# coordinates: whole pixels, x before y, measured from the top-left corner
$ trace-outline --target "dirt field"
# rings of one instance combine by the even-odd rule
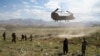
[[[86,37],[86,38],[88,42],[88,44],[86,52],[86,56],[100,56],[100,41],[99,43],[100,39],[100,27],[88,27],[86,28],[82,27],[78,28],[80,27],[74,28],[48,28],[44,27],[46,28],[36,27],[38,28],[34,27],[16,27],[18,28],[14,28],[11,30],[7,29],[6,31],[7,35],[7,37],[6,41],[3,41],[2,34],[5,31],[0,31],[0,56],[66,56],[66,55],[62,55],[63,51],[62,50],[62,43],[64,39],[64,38],[68,38],[69,40],[68,39],[69,43],[69,51],[67,55],[67,56],[72,56],[70,55],[75,54],[75,56],[78,56],[76,55],[81,54],[81,43],[82,37]],[[13,32],[15,32],[17,36],[17,43],[11,43],[11,37],[12,39],[11,34]],[[20,41],[21,39],[21,34],[26,34],[28,38],[28,40],[26,41]],[[34,35],[33,36],[33,40],[32,43],[29,39],[30,34]]]

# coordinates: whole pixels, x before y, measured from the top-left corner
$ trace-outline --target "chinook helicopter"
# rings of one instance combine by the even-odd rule
[[[73,15],[74,14],[68,11],[65,11],[71,15],[68,15],[64,16],[66,15],[62,16],[60,15],[56,12],[60,9],[57,8],[56,10],[51,13],[51,18],[55,21],[57,21],[66,20],[64,21],[69,20],[67,21],[75,19]]]

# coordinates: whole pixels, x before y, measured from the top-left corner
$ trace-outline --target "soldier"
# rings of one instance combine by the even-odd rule
[[[25,38],[23,34],[21,36],[21,40],[25,40],[23,39]]]
[[[63,42],[63,53],[66,54],[68,53],[68,41],[66,37],[65,40]]]
[[[14,33],[12,33],[12,42],[16,43],[16,34]]]
[[[27,36],[25,34],[24,36],[25,40],[27,40]]]
[[[82,42],[82,46],[81,53],[82,51],[82,56],[85,56],[85,54],[87,42],[85,38],[83,38]]]
[[[30,38],[30,40],[31,42],[33,37],[31,33]]]
[[[5,31],[2,35],[3,37],[4,42],[6,39],[6,32]]]

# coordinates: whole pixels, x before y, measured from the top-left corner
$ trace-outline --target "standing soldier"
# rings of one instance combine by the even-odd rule
[[[30,38],[30,40],[31,42],[33,37],[31,33]]]
[[[82,51],[82,56],[85,56],[85,54],[87,42],[85,38],[83,38],[82,42],[82,46],[81,53]]]
[[[21,37],[21,41],[24,40],[24,35],[22,33]]]
[[[66,37],[65,40],[63,42],[63,53],[66,54],[68,53],[68,41]]]
[[[27,42],[27,36],[25,35],[24,37]]]
[[[12,42],[16,43],[16,34],[14,33],[12,33]]]
[[[6,32],[5,31],[2,35],[3,37],[4,42],[6,39]]]

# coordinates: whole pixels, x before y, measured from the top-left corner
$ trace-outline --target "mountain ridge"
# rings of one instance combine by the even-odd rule
[[[100,22],[98,21],[94,22],[96,21],[90,21],[76,22],[60,22],[50,21],[46,21],[39,19],[34,19],[28,18],[30,19],[14,19],[4,20],[0,20],[0,24],[6,24],[15,25],[26,26],[30,25],[31,26],[100,26]]]

